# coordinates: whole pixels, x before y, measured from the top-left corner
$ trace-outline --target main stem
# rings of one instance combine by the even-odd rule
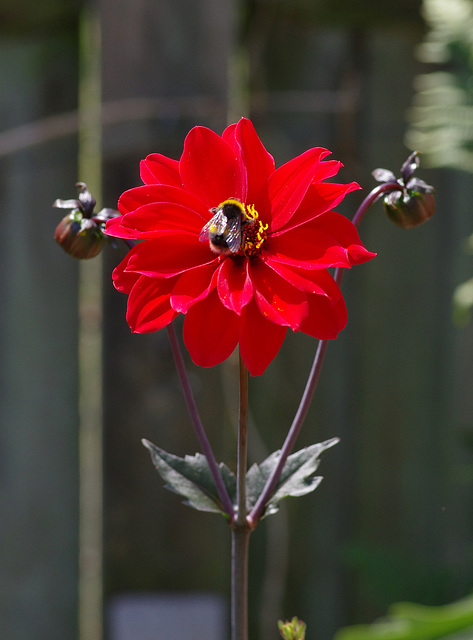
[[[232,640],[248,640],[248,567],[249,529],[245,530],[236,526],[232,531],[232,634],[231,636]]]
[[[236,518],[232,530],[232,596],[231,600],[232,606],[232,640],[248,640],[248,553],[250,529],[247,522],[246,493],[247,445],[248,403],[248,373],[240,355],[240,392],[238,438],[237,471],[237,509]]]

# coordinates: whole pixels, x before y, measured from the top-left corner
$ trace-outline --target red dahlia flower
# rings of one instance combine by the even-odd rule
[[[180,313],[186,314],[182,337],[196,365],[212,366],[226,360],[238,344],[243,361],[252,375],[260,375],[276,355],[282,344],[288,327],[320,339],[334,339],[346,325],[347,311],[340,290],[327,270],[331,267],[347,267],[367,261],[375,255],[365,249],[353,224],[346,218],[332,210],[348,193],[360,187],[355,183],[339,184],[322,182],[337,173],[342,163],[323,160],[330,152],[322,148],[312,148],[277,169],[248,119],[241,119],[238,123],[227,127],[221,137],[206,127],[194,127],[185,139],[183,154],[178,162],[156,153],[141,162],[141,175],[144,185],[126,191],[119,200],[120,216],[107,222],[106,233],[116,237],[141,241],[132,248],[113,274],[115,288],[129,295],[127,321],[133,332],[143,333],[156,331],[167,325]]]

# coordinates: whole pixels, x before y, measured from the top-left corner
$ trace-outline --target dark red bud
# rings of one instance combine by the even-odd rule
[[[435,211],[435,189],[422,181],[413,179],[403,191],[394,191],[388,194],[384,200],[384,206],[387,214],[391,221],[398,226],[404,228],[411,228],[419,226],[432,217]]]
[[[84,217],[80,211],[75,210],[63,218],[56,228],[55,235],[55,239],[65,252],[74,257],[80,259],[86,259],[94,257],[100,253],[104,244],[105,237],[100,226],[92,220]]]

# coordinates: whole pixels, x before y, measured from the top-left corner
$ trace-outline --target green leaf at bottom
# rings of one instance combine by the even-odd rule
[[[318,467],[321,453],[339,442],[338,437],[324,442],[312,445],[291,455],[287,459],[276,487],[275,491],[267,504],[263,517],[277,512],[279,508],[279,503],[283,498],[291,496],[295,497],[304,495],[312,491],[320,484],[322,477],[312,475]],[[247,503],[250,510],[255,505],[268,479],[279,461],[281,452],[277,450],[259,465],[254,464],[247,472]]]
[[[339,629],[334,640],[470,640],[473,636],[473,595],[444,606],[427,606],[405,602],[400,602],[392,605],[386,618],[377,621],[369,625],[356,625]]]
[[[206,457],[199,453],[192,456],[187,455],[183,458],[168,453],[146,440],[141,441],[150,452],[153,463],[163,479],[166,483],[165,487],[185,498],[185,504],[198,510],[210,512],[226,514],[220,501]],[[221,463],[219,469],[231,500],[235,503],[236,489],[235,475],[229,470],[227,466]]]
[[[193,456],[187,455],[183,458],[168,453],[146,440],[142,443],[149,449],[154,465],[165,482],[168,489],[185,498],[185,504],[199,510],[227,515],[222,506],[206,457],[198,452]],[[321,453],[337,443],[339,439],[336,438],[305,448],[291,455],[287,459],[274,492],[266,505],[263,517],[277,512],[282,499],[289,496],[302,496],[314,490],[321,483],[322,477],[313,475],[318,466]],[[268,479],[279,461],[281,452],[277,450],[259,465],[255,464],[247,471],[247,508],[249,512],[256,503]],[[219,463],[219,470],[232,503],[236,507],[236,477],[224,463]]]

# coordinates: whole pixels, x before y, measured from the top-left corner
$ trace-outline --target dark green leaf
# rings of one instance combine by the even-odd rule
[[[199,453],[193,456],[186,455],[184,459],[168,453],[144,439],[143,443],[150,452],[153,463],[165,482],[168,489],[185,498],[185,504],[198,510],[225,514],[214,483],[206,457]],[[227,466],[221,463],[219,469],[231,500],[235,503],[236,489],[236,482],[234,474],[229,470]]]
[[[320,454],[325,450],[337,444],[339,440],[335,438],[330,440],[307,447],[289,456],[284,466],[274,493],[268,502],[263,517],[277,512],[279,508],[279,502],[284,498],[290,496],[302,496],[314,490],[323,478],[312,475],[318,467]],[[255,504],[273,470],[278,463],[281,451],[277,451],[272,454],[260,465],[255,464],[247,471],[247,505],[250,510]]]

